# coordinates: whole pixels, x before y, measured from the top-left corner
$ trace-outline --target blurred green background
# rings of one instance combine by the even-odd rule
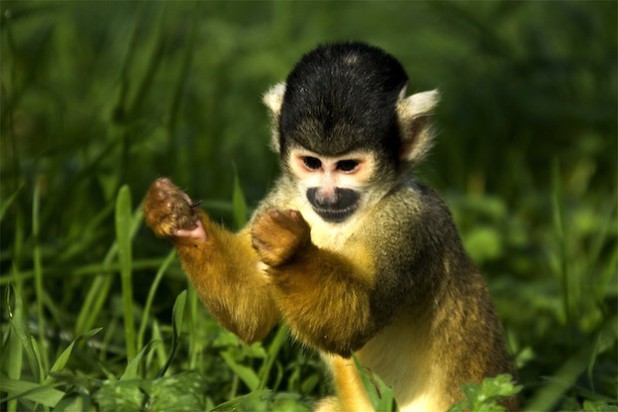
[[[285,339],[285,329],[276,330],[264,343],[245,348],[211,319],[188,286],[168,243],[157,239],[142,225],[138,206],[151,180],[167,175],[203,203],[209,214],[234,229],[245,217],[244,200],[251,211],[278,175],[277,157],[268,149],[269,119],[260,97],[270,85],[283,80],[300,56],[320,43],[341,40],[362,40],[383,48],[401,60],[410,77],[409,92],[440,88],[443,98],[435,119],[439,137],[429,159],[416,173],[443,193],[451,207],[466,247],[487,277],[520,371],[522,405],[531,410],[616,410],[617,392],[617,94],[617,1],[510,2],[221,2],[1,1],[0,261],[2,293],[2,410],[41,409],[164,409],[172,405],[194,408],[302,409],[329,390],[316,355]]]

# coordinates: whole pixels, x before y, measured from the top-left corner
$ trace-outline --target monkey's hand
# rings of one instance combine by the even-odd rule
[[[272,267],[281,266],[290,260],[298,250],[310,244],[310,229],[300,212],[292,210],[278,211],[280,210],[271,209],[260,215],[256,219],[251,229],[252,244],[262,262]]]
[[[196,205],[194,205],[188,195],[183,192],[167,178],[159,178],[152,184],[147,193],[143,208],[145,220],[157,236],[173,239],[188,238],[202,240],[206,240],[206,234],[203,226],[200,220]]]

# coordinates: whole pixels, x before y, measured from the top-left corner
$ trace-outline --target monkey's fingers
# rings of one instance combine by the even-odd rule
[[[191,199],[167,178],[158,178],[151,186],[146,196],[143,209],[146,222],[159,237],[174,237],[178,236],[187,237],[201,237],[205,234],[201,225],[198,225],[198,216],[193,206]]]
[[[299,247],[309,241],[309,235],[308,226],[300,214],[295,211],[280,211],[272,209],[257,217],[252,228],[252,244],[263,262],[271,266],[279,266],[290,260]]]
[[[308,239],[310,230],[308,224],[298,210],[286,210],[282,211],[274,210],[267,211],[275,223],[282,228],[292,233],[297,237],[304,240]]]
[[[256,250],[261,261],[266,264],[273,267],[281,265],[284,259],[284,251],[280,246],[277,238],[279,232],[268,213],[258,216],[252,228],[251,233],[251,239],[253,248]]]
[[[276,248],[272,245],[263,240],[253,236],[252,241],[252,245],[258,254],[260,261],[271,267],[275,267],[279,266],[285,262],[282,258],[281,251],[276,250]]]
[[[180,238],[187,238],[199,240],[207,240],[207,235],[204,229],[202,222],[198,219],[195,223],[195,227],[191,229],[178,229],[173,232],[173,236]]]

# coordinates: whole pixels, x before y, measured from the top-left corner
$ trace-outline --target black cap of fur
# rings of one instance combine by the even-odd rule
[[[292,145],[296,144],[325,156],[337,156],[353,150],[366,149],[379,151],[397,163],[401,143],[395,108],[397,100],[408,79],[403,67],[395,58],[382,50],[362,43],[340,43],[321,46],[302,57],[287,78],[279,126],[279,136],[282,155]]]

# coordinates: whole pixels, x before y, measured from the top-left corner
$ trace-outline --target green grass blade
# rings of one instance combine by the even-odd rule
[[[559,265],[559,274],[562,284],[563,309],[566,322],[570,323],[572,316],[571,287],[569,267],[567,263],[567,255],[565,225],[562,205],[561,207],[562,195],[560,177],[560,164],[558,159],[555,159],[552,165],[552,207],[554,236],[559,247],[558,255]]]
[[[8,331],[8,340],[6,348],[1,352],[3,365],[6,365],[6,372],[9,378],[15,380],[20,380],[23,358],[23,347],[21,341],[14,330],[11,327]],[[12,315],[10,304],[13,291],[12,285],[6,288],[5,296],[9,317],[9,322],[13,323],[13,313]],[[10,400],[7,405],[7,412],[15,412],[17,409],[17,400]]]
[[[183,290],[178,296],[175,302],[173,309],[173,324],[172,324],[174,332],[174,336],[179,337],[182,329],[183,318],[184,316],[184,311],[186,300],[187,291]]]
[[[593,377],[594,369],[598,356],[603,353],[614,347],[618,338],[618,318],[614,316],[614,322],[608,324],[597,333],[593,350],[589,359],[587,369],[587,376],[590,383],[590,387],[594,390],[595,385]]]
[[[22,185],[7,199],[2,201],[0,205],[0,222],[2,221],[5,214],[8,209],[15,200],[19,194],[23,185]]]
[[[48,375],[44,382],[44,384],[48,385],[52,383],[54,379],[53,374],[58,372],[62,370],[66,366],[75,344],[80,340],[86,340],[93,336],[102,330],[104,328],[97,328],[82,335],[73,340],[70,345],[66,348],[56,360],[52,366]]]
[[[90,220],[86,222],[79,221],[79,227],[78,231],[80,234],[74,234],[66,239],[67,243],[66,248],[58,256],[58,261],[66,262],[70,262],[74,259],[88,252],[92,249],[93,245],[98,244],[99,239],[91,235],[88,239],[80,233],[87,234],[94,234],[100,232],[107,231],[106,223],[109,218],[113,214],[115,206],[114,202],[110,201]]]
[[[167,362],[168,355],[158,322],[154,320],[152,329],[152,340],[160,343],[155,347],[155,351],[157,362],[160,366],[161,370]]]
[[[233,163],[234,175],[233,202],[233,209],[234,223],[236,228],[238,229],[242,228],[245,224],[247,220],[247,206],[245,198],[239,180],[236,166]]]
[[[250,407],[256,405],[263,405],[264,399],[273,392],[269,390],[261,390],[259,391],[253,391],[248,394],[239,396],[218,405],[211,409],[211,412],[237,411],[248,410],[253,410],[247,407],[247,405]],[[263,406],[260,410],[267,410]]]
[[[35,351],[32,342],[33,340],[25,318],[23,301],[19,294],[15,294],[14,309],[11,311],[9,291],[12,289],[7,287],[7,310],[11,327],[11,333],[17,337],[21,343],[21,345],[25,352],[30,371],[33,376],[40,376],[42,372],[39,369],[39,365],[37,361]]]
[[[23,290],[23,275],[20,266],[21,258],[23,254],[24,244],[24,235],[25,231],[24,226],[24,214],[21,210],[17,210],[15,214],[15,229],[13,241],[11,268],[11,277],[0,276],[0,281],[13,282],[15,289],[16,296],[21,297]],[[8,298],[6,302],[9,302]]]
[[[591,283],[594,285],[593,292],[597,303],[601,305],[607,294],[615,292],[616,278],[615,280],[618,255],[618,248],[613,248],[613,250],[606,260],[606,264],[605,268],[599,270],[599,274],[597,280]],[[611,242],[609,234],[611,228],[616,228],[616,212],[617,206],[612,202],[610,210],[603,215],[603,223],[599,231],[596,235],[588,257],[588,266],[593,267],[598,264],[602,252],[607,244]],[[589,281],[589,279],[584,279],[581,281]],[[616,199],[617,195],[612,197]],[[614,277],[613,283],[610,283]]]
[[[14,399],[25,399],[42,405],[48,407],[55,407],[58,403],[65,395],[65,393],[49,385],[42,385],[26,381],[14,380],[3,374],[0,380],[0,392],[8,393],[10,397],[0,400],[0,402],[3,402]]]
[[[9,332],[8,343],[6,351],[3,355],[8,358],[2,362],[6,362],[6,371],[10,379],[18,380],[20,377],[23,358],[23,348],[19,339],[15,333]],[[17,411],[17,400],[11,400],[7,406],[7,411],[12,412]]]
[[[48,371],[47,345],[45,337],[46,323],[44,309],[43,284],[43,274],[42,259],[40,241],[40,200],[41,180],[37,180],[34,190],[32,212],[32,235],[34,240],[33,257],[33,261],[35,280],[35,289],[38,323],[38,338],[40,347],[42,351],[40,355],[44,371]]]
[[[155,76],[164,60],[163,55],[167,46],[166,34],[164,28],[165,10],[160,10],[158,20],[156,24],[156,39],[152,47],[145,70],[139,77],[141,80],[135,91],[134,97],[129,109],[129,117],[132,119],[138,114],[140,110],[144,108],[146,99],[153,88],[152,85],[155,80]],[[166,8],[164,3],[163,8]]]
[[[285,342],[287,342],[287,338],[289,330],[286,326],[282,325],[279,328],[268,349],[267,356],[265,361],[259,371],[258,375],[260,382],[257,389],[262,389],[266,388],[266,384],[271,370],[278,353]]]
[[[45,275],[46,279],[53,278],[58,278],[66,276],[67,270],[71,270],[71,275],[75,277],[82,277],[108,278],[120,271],[120,265],[117,263],[97,263],[95,264],[88,264],[76,267],[72,269],[66,266],[57,266],[46,270]],[[132,266],[133,270],[153,269],[160,267],[164,260],[163,258],[153,258],[149,259],[132,259]],[[14,269],[11,277],[0,277],[0,286],[4,286],[10,283],[16,283],[16,279],[21,281],[34,278],[34,271],[29,271],[19,272]],[[93,291],[94,295],[101,294],[101,287]],[[45,303],[49,308],[49,300],[45,299]]]
[[[597,287],[596,294],[597,292],[597,301],[601,303],[607,295],[611,293],[615,293],[616,289],[617,279],[618,256],[618,249],[614,249],[610,256],[608,257],[607,262],[607,266],[601,272],[600,279],[595,286]]]
[[[256,391],[260,384],[260,380],[257,374],[250,368],[246,366],[237,363],[234,358],[232,352],[228,350],[229,351],[221,352],[221,356],[227,364],[232,370],[247,386],[251,391]]]
[[[168,369],[176,353],[179,343],[183,320],[187,294],[187,290],[183,290],[177,297],[172,310],[172,326],[173,330],[172,343],[172,347],[166,363],[157,375],[157,378],[163,377]]]
[[[114,277],[110,275],[102,275],[96,277],[93,281],[78,315],[76,322],[75,333],[77,335],[81,334],[88,328],[93,326],[100,311],[108,295],[114,280]]]
[[[198,336],[199,324],[198,309],[200,302],[195,289],[192,287],[187,290],[188,320],[190,326],[188,331],[189,337],[189,352],[190,356],[189,363],[189,369],[193,370],[197,369],[201,372],[203,372],[203,362],[198,362],[198,358],[201,354],[204,343]]]
[[[127,361],[130,363],[136,355],[136,341],[133,311],[132,272],[131,262],[132,258],[130,226],[131,228],[131,203],[130,192],[128,186],[124,185],[119,191],[116,204],[116,232],[118,248],[118,258],[121,269],[121,277],[123,308],[127,357]]]
[[[169,118],[168,126],[169,140],[170,144],[169,145],[172,149],[175,147],[173,137],[176,130],[176,126],[186,82],[190,78],[189,74],[193,57],[194,47],[196,35],[196,28],[198,17],[198,13],[193,13],[192,16],[189,29],[189,39],[184,51],[175,86],[173,96],[168,114]]]
[[[564,394],[567,391],[572,387],[581,373],[587,369],[591,358],[594,357],[597,350],[597,342],[593,341],[585,344],[576,352],[570,356],[549,380],[548,384],[536,392],[530,401],[522,410],[539,411],[546,411],[553,410]],[[606,320],[600,330],[600,335],[605,335],[609,333],[615,333],[616,325],[618,321],[618,317],[614,316]]]
[[[129,36],[128,45],[120,72],[120,92],[118,97],[118,101],[116,105],[116,112],[120,115],[122,120],[125,120],[126,115],[129,87],[130,83],[129,78],[129,68],[131,67],[133,58],[138,54],[135,51],[139,41],[138,38],[138,27],[143,15],[144,5],[140,4],[136,12],[135,17],[132,22],[131,32]]]
[[[143,347],[141,351],[135,356],[132,359],[128,364],[123,374],[120,379],[125,381],[135,379],[139,377],[138,371],[139,369],[139,365],[143,357],[148,351],[152,349],[156,342],[152,341]]]
[[[393,390],[385,384],[379,376],[370,372],[365,369],[357,358],[353,355],[353,360],[360,375],[371,402],[376,411],[383,411],[387,412],[396,410],[394,398]]]
[[[108,296],[115,277],[106,274],[96,277],[91,286],[87,294],[77,319],[75,330],[75,335],[80,335],[93,328],[95,322]],[[110,248],[107,253],[100,268],[100,272],[111,272],[116,271],[112,263],[118,252],[118,242],[116,241]],[[141,204],[133,214],[130,226],[130,233],[131,239],[133,239],[143,219],[143,214]],[[92,270],[96,271],[96,266],[83,269],[88,273]],[[75,271],[80,274],[80,269]],[[121,266],[119,265],[119,271]]]
[[[156,291],[163,277],[169,266],[173,261],[176,255],[174,248],[168,254],[157,272],[150,288],[142,316],[142,321],[139,331],[138,330],[137,345],[140,350],[143,344],[143,339],[150,315],[150,311],[153,303]]]
[[[40,383],[43,383],[45,378],[44,374],[45,369],[42,362],[40,351],[37,340],[34,337],[30,336],[30,341],[34,356],[38,368],[39,374],[38,378]]]
[[[370,399],[371,403],[375,406],[379,400],[379,396],[375,387],[370,378],[365,371],[365,369],[355,356],[353,358],[356,367],[361,377],[364,386]]]

